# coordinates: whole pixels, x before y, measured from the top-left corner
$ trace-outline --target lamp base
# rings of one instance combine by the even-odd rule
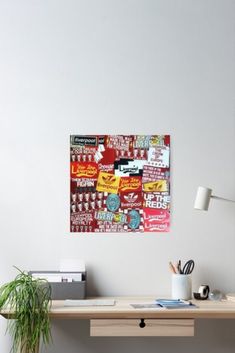
[[[235,293],[228,293],[227,295],[226,293],[226,298],[228,301],[232,301],[235,302]]]

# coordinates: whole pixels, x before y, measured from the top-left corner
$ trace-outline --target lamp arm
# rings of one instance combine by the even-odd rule
[[[219,197],[215,195],[211,195],[211,198],[216,199],[222,200],[230,202],[235,203],[235,200],[226,199],[226,198]]]

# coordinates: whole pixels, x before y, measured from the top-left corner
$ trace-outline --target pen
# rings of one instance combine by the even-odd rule
[[[182,274],[181,265],[181,260],[179,260],[178,263],[178,270],[180,274]]]
[[[181,300],[181,302],[188,305],[192,305],[192,302],[190,301],[185,300]]]

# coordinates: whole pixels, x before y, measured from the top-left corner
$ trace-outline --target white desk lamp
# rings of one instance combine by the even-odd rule
[[[199,186],[197,190],[197,193],[195,201],[194,206],[195,209],[207,211],[209,207],[210,200],[213,198],[214,199],[222,200],[235,203],[235,201],[233,200],[228,199],[212,195],[212,189],[200,186]]]
[[[211,198],[215,199],[222,200],[235,203],[235,201],[233,200],[227,199],[213,195],[212,194],[212,189],[200,186],[199,185],[197,192],[195,201],[194,206],[194,208],[198,210],[202,210],[207,211],[209,207],[209,205]],[[228,300],[235,301],[235,293],[230,293],[226,295],[226,296]]]

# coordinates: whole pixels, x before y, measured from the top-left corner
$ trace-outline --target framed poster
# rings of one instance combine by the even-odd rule
[[[97,233],[168,232],[170,225],[170,135],[70,135],[70,232],[88,233],[92,232]]]

